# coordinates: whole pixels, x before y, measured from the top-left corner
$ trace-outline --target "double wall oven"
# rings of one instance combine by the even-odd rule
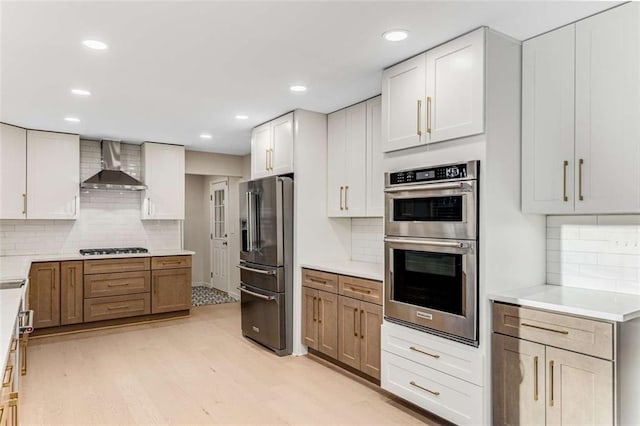
[[[479,161],[472,161],[385,174],[385,308],[385,319],[417,328],[474,346],[478,346],[478,263]]]

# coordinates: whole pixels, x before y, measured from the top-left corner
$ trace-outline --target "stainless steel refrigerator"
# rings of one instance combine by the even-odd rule
[[[293,179],[286,177],[274,176],[256,180],[240,183],[239,192],[241,243],[240,259],[241,283],[239,289],[241,293],[241,319],[243,336],[251,339],[272,350],[279,355],[292,354],[293,240]]]

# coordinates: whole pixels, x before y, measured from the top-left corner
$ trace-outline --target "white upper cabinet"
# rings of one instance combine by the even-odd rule
[[[481,28],[387,69],[383,72],[382,85],[382,145],[384,153],[424,144],[464,137],[484,132],[484,81],[485,29]]]
[[[251,142],[252,146],[251,150],[252,160],[252,179],[260,178],[272,175],[279,175],[293,173],[293,155],[294,143],[293,124],[294,118],[293,113],[289,113],[270,122],[257,127],[253,129]]]
[[[522,98],[522,206],[524,211],[532,213],[573,213],[574,151],[574,61],[575,25],[569,25],[523,43]]]
[[[549,214],[568,213],[633,213],[640,211],[640,94],[640,3],[628,3],[525,42],[523,50],[522,163],[522,207],[524,212]]]
[[[425,55],[421,54],[385,70],[382,79],[382,96],[384,100],[382,106],[383,151],[388,152],[419,145],[425,142],[425,77]]]
[[[576,23],[576,142],[575,146],[576,170],[578,177],[575,181],[575,211],[581,213],[623,213],[640,211],[640,4],[632,2]]]
[[[26,219],[26,214],[26,129],[0,123],[0,219]]]
[[[436,142],[478,134],[484,132],[484,73],[485,29],[481,28],[426,52],[426,143]]]
[[[328,184],[327,189],[329,217],[353,217],[382,216],[383,202],[383,190],[382,153],[380,143],[380,125],[381,105],[380,96],[328,115]]]
[[[142,172],[143,182],[148,187],[145,191],[141,214],[142,219],[162,219],[183,220],[185,204],[185,151],[183,146],[145,142],[142,146],[142,158],[143,168]]]
[[[27,139],[26,210],[28,219],[74,219],[78,218],[80,181],[79,136],[75,135],[31,130],[27,130]]]

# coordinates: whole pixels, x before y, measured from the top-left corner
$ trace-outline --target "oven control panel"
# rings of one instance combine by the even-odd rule
[[[391,185],[398,185],[411,183],[450,180],[454,180],[465,179],[467,176],[467,164],[459,164],[457,165],[452,165],[413,170],[391,173],[389,175]]]

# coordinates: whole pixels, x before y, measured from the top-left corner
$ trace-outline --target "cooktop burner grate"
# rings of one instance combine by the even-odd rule
[[[85,249],[80,249],[79,251],[81,255],[101,255],[124,254],[133,254],[148,253],[148,250],[146,248],[136,247],[126,247],[124,248],[107,248]]]

